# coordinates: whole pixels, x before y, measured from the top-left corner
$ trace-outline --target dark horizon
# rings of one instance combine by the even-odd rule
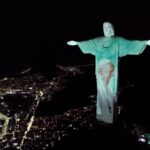
[[[128,39],[134,39],[143,40],[150,39],[150,33],[149,6],[150,2],[146,1],[145,2],[137,1],[128,1],[130,0],[122,1],[117,0],[97,2],[97,1],[91,3],[87,2],[72,1],[72,2],[67,1],[53,2],[46,1],[20,0],[22,1],[14,0],[16,1],[5,1],[0,3],[1,11],[1,28],[0,32],[1,36],[1,45],[0,43],[1,55],[0,63],[1,68],[11,68],[15,68],[21,66],[39,66],[44,67],[50,64],[63,64],[68,65],[85,64],[89,63],[94,62],[94,58],[90,56],[86,56],[82,54],[78,47],[70,47],[65,43],[69,40],[84,40],[103,35],[102,28],[102,23],[105,21],[110,21],[114,26],[116,35],[124,37]],[[149,54],[146,49],[146,55]],[[147,58],[145,54],[142,55]]]

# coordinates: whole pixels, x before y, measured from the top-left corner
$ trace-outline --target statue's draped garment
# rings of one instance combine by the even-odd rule
[[[130,55],[138,55],[142,53],[146,47],[146,42],[145,40],[141,41],[137,40],[128,40],[121,37],[108,37],[110,38],[104,37],[98,37],[96,38],[84,41],[78,42],[78,45],[81,50],[84,54],[91,54],[95,56],[95,60],[96,64],[95,67],[95,71],[97,83],[97,95],[96,112],[96,116],[97,120],[102,121],[106,123],[113,123],[114,119],[114,103],[117,102],[118,74],[118,58],[123,56]],[[104,60],[102,59],[107,59],[111,61],[112,65],[114,66],[113,75],[111,76],[108,84],[105,84],[102,79],[100,72],[99,74],[99,69],[100,67],[104,67],[107,65],[100,66],[100,61]]]

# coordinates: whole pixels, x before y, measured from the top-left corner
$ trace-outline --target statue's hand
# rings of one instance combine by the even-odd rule
[[[146,44],[150,46],[150,41],[149,39],[146,43]]]
[[[77,42],[75,41],[68,41],[67,44],[71,46],[73,46],[77,45]]]

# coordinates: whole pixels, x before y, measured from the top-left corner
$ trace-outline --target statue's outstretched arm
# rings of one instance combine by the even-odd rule
[[[146,45],[150,46],[150,40],[147,40],[146,43]]]
[[[70,40],[72,41],[68,41],[67,44],[67,45],[72,46],[78,45],[78,42],[76,41]]]

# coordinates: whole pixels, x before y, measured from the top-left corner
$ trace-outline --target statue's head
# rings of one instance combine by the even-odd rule
[[[114,29],[113,25],[109,22],[104,22],[103,24],[103,28],[104,36],[106,37],[110,37],[114,36],[115,32],[114,34]]]

